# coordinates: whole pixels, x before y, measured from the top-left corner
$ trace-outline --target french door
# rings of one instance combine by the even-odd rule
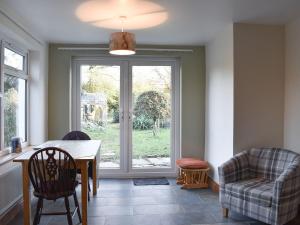
[[[100,176],[121,176],[170,175],[175,174],[175,161],[180,152],[180,89],[179,68],[177,59],[155,58],[136,58],[130,57],[130,59],[120,58],[75,58],[73,62],[72,77],[72,129],[85,131],[92,139],[102,140],[99,164]]]

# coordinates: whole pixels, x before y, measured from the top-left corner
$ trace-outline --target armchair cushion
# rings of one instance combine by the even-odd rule
[[[272,203],[273,190],[274,186],[274,182],[263,178],[254,178],[252,179],[244,180],[233,183],[226,184],[225,187],[225,195],[231,196],[238,199],[252,203],[252,204],[270,207]]]

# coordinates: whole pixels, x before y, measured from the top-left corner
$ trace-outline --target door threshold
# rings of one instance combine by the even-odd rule
[[[177,177],[177,173],[173,172],[167,173],[169,172],[164,173],[150,172],[146,172],[148,173],[142,172],[144,173],[125,173],[127,174],[117,173],[103,174],[103,173],[98,176],[100,179],[103,178],[118,178],[122,179],[137,178],[146,178],[160,177],[175,178]]]

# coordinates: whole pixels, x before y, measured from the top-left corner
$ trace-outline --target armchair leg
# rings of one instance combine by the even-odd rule
[[[228,208],[223,208],[223,217],[228,218],[229,210]]]

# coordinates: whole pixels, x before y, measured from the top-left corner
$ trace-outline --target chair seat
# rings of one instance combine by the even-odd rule
[[[53,183],[47,182],[48,190],[48,192],[39,192],[35,191],[33,192],[34,196],[44,198],[48,200],[54,200],[58,199],[62,197],[74,195],[75,189],[72,184],[65,183],[63,188],[61,186],[62,182],[56,181]],[[75,188],[79,183],[77,180],[75,183]],[[50,191],[52,188],[53,192]],[[63,190],[60,191],[60,189],[63,189]]]
[[[233,183],[229,183],[225,185],[225,195],[235,197],[235,198],[250,202],[254,204],[269,207],[272,205],[272,199],[273,193],[274,181],[271,181],[264,178],[254,178],[252,179],[248,179]]]
[[[199,159],[193,158],[183,158],[176,160],[177,167],[178,166],[183,169],[207,169],[208,167],[208,163]]]

